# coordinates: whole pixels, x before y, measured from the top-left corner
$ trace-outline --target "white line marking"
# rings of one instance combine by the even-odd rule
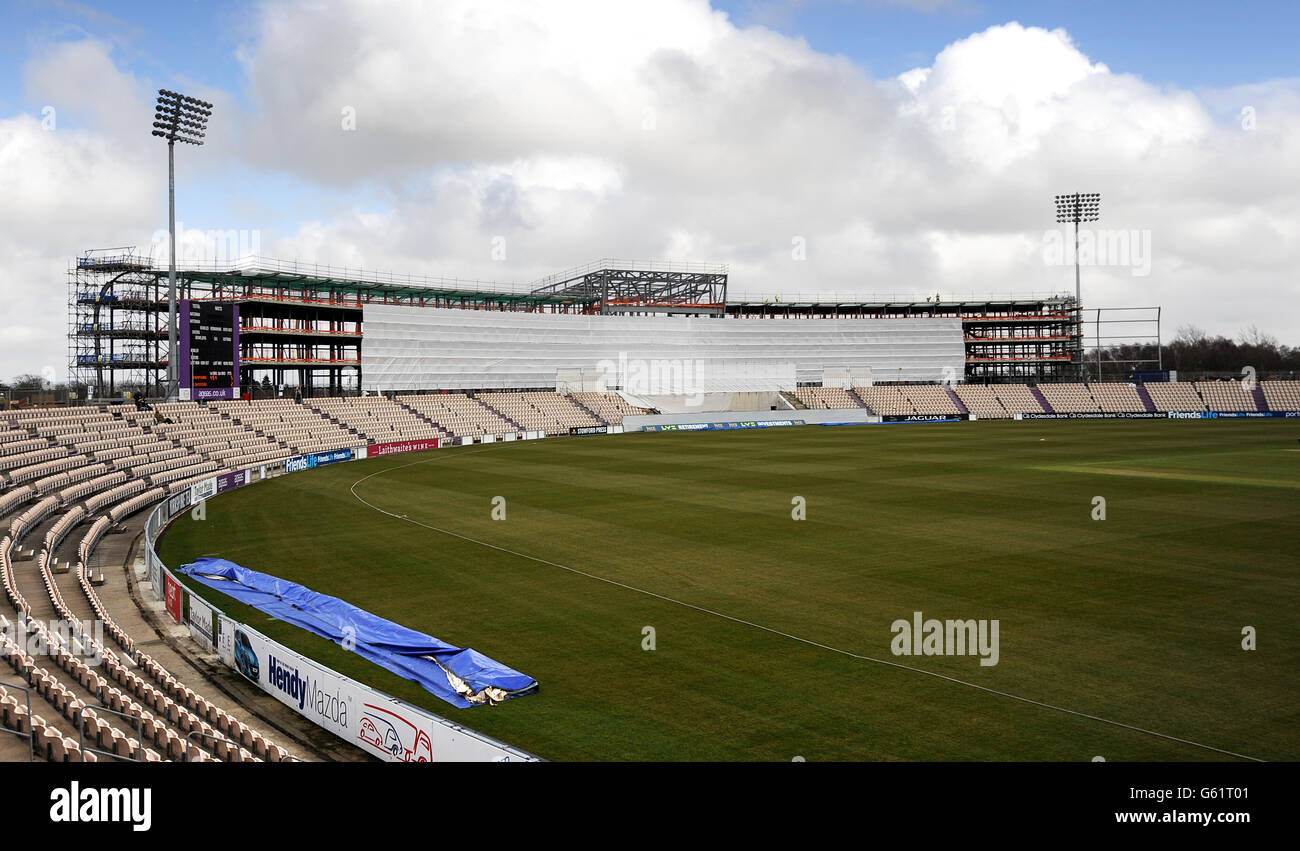
[[[371,509],[395,519],[410,523],[432,531],[538,563],[564,570],[568,572],[667,602],[857,660],[870,662],[921,674],[1043,708],[1141,733],[1242,759],[1261,763],[1265,760],[1121,722],[1058,706],[912,666],[858,654],[788,633],[779,630],[604,577],[427,524],[388,511],[370,503],[356,493],[357,486],[376,476],[415,465],[431,463],[439,458],[430,458],[377,471],[354,482],[350,488],[353,497]],[[485,450],[488,446],[454,454],[459,456]]]

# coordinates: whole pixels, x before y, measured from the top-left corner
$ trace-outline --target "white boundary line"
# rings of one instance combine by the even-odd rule
[[[395,519],[410,523],[432,531],[601,582],[811,646],[848,657],[913,672],[1054,711],[1106,724],[1246,760],[1261,763],[1265,760],[1129,724],[1058,706],[923,669],[891,661],[858,654],[818,642],[624,583],[437,527],[391,512],[372,504],[357,494],[357,486],[374,477],[411,466],[431,463],[442,455],[376,471],[351,484],[350,492],[359,502],[371,509]],[[486,450],[484,446],[459,453],[447,453],[460,456]]]

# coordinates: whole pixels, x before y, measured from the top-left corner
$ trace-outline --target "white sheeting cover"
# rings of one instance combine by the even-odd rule
[[[959,319],[798,319],[637,316],[598,316],[366,305],[363,316],[362,370],[364,390],[556,388],[558,372],[569,385],[581,374],[583,386],[595,385],[646,395],[711,392],[768,392],[794,389],[796,383],[820,383],[828,366],[871,372],[876,381],[933,381],[964,373],[964,347]]]

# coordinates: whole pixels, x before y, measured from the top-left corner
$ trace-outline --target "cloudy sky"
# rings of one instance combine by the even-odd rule
[[[518,284],[603,257],[727,263],[733,294],[968,295],[1073,292],[1074,274],[1054,220],[1054,193],[1101,192],[1102,218],[1085,237],[1083,292],[1086,307],[1162,306],[1167,336],[1186,323],[1233,337],[1249,324],[1300,346],[1300,7],[1288,2],[990,2],[960,0],[512,0],[94,3],[8,1],[0,36],[0,284],[7,320],[0,325],[0,378],[30,371],[65,376],[67,268],[86,249],[131,245],[147,253],[166,229],[166,145],[149,134],[156,89],[177,89],[216,104],[205,147],[178,146],[177,219],[186,231],[183,259],[226,260],[232,233],[263,257]]]

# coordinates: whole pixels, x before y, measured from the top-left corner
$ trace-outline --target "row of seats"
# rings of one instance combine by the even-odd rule
[[[1087,385],[1100,410],[1110,412],[1129,412],[1133,413],[1145,411],[1146,407],[1136,388],[1132,385],[1125,383],[1092,383]]]
[[[51,476],[44,477],[32,482],[32,486],[38,494],[45,495],[51,492],[56,492],[85,481],[92,479],[109,471],[109,467],[105,464],[98,462],[86,464]]]
[[[518,428],[499,413],[489,408],[473,398],[461,393],[410,395],[398,396],[398,402],[425,417],[447,433],[458,436],[492,434],[499,436],[509,432],[518,432]]]
[[[406,440],[441,439],[449,434],[411,410],[398,405],[381,396],[315,399],[305,402],[325,416],[371,441],[378,443]]]
[[[198,405],[192,402],[158,404],[158,412],[173,422],[152,425],[153,431],[179,443],[184,447],[234,470],[243,469],[286,458],[296,454],[294,450],[267,436],[257,434],[250,428],[218,413],[216,409]]]
[[[1267,404],[1271,410],[1300,410],[1300,382],[1292,381],[1280,381],[1266,380],[1259,383]]]
[[[85,509],[92,514],[96,514],[116,503],[129,499],[146,490],[148,486],[143,480],[133,479],[104,491],[92,494],[85,501]]]
[[[34,450],[7,456],[0,457],[0,471],[9,471],[60,458],[67,457],[70,453],[68,448],[61,446],[51,446],[47,448]]]
[[[1151,383],[1143,385],[1156,411],[1260,411],[1254,393],[1240,381],[1217,382],[1199,382]],[[1127,383],[1044,383],[1036,386],[1053,413],[1127,412],[1136,413],[1148,410],[1137,387]],[[887,415],[922,413],[956,413],[957,409],[944,389],[937,385],[877,385],[854,388],[854,392],[876,413]],[[981,418],[1007,418],[1019,413],[1041,413],[1048,412],[1029,386],[1020,384],[959,384],[952,389],[969,411]],[[1282,381],[1264,381],[1259,383],[1269,410],[1300,410],[1300,382]],[[795,396],[809,408],[850,408],[859,406],[848,394],[838,388],[800,387]]]
[[[251,729],[243,728],[215,707],[200,707],[217,726],[210,726],[189,709],[172,708],[171,723],[182,725],[182,732],[197,730],[235,738],[243,747],[217,742],[208,744],[213,755],[198,751],[188,754],[183,739],[132,699],[96,675],[97,681],[89,684],[110,708],[125,712],[138,718],[144,738],[157,745],[168,758],[248,760],[261,758],[247,748],[256,746]],[[130,739],[73,698],[70,688],[52,678],[45,669],[33,668],[34,660],[28,659],[19,664],[31,682],[35,694],[48,700],[57,709],[68,711],[69,721],[78,716],[89,744],[125,758],[161,759],[160,753],[150,750],[140,753],[141,741]],[[97,614],[105,622],[116,639],[129,642],[129,637],[108,619],[88,581],[84,561],[96,541],[113,522],[162,498],[166,490],[158,488],[113,506],[108,516],[99,518],[79,547],[78,579]],[[45,544],[37,562],[48,594],[58,614],[68,622],[76,619],[62,598],[49,570],[52,554],[61,539],[88,514],[82,506],[74,506],[51,526],[45,537]],[[67,737],[49,735],[42,720],[36,748],[48,759],[80,758],[80,750],[68,755]],[[18,610],[30,615],[31,609],[12,584],[11,539],[4,539],[2,546],[6,590]],[[272,758],[288,756],[281,750],[267,746],[263,740],[262,753]],[[82,664],[68,654],[51,651],[61,663]],[[150,696],[150,704],[162,705],[161,692]],[[137,682],[133,691],[154,690],[146,684]],[[44,502],[33,507],[43,513],[49,505]],[[36,520],[34,510],[29,510],[26,518]],[[0,712],[6,720],[14,713]],[[115,664],[110,653],[106,665]],[[81,713],[74,717],[73,707]],[[175,697],[182,698],[179,688]]]
[[[549,435],[567,434],[571,427],[593,427],[605,424],[559,392],[538,391],[514,393],[506,392],[493,392],[478,394],[477,400],[499,412],[524,429],[532,431],[543,431]]]
[[[888,416],[911,415],[956,415],[961,411],[945,388],[937,385],[875,385],[863,387],[854,387],[853,392],[875,413]]]
[[[961,412],[945,388],[937,385],[902,385],[901,389],[904,395],[912,404],[917,414],[932,415],[955,415]]]
[[[1102,411],[1099,403],[1093,398],[1086,385],[1082,384],[1042,384],[1038,389],[1054,411],[1060,413],[1094,413]]]
[[[310,407],[287,400],[264,400],[252,401],[235,400],[212,403],[209,407],[294,450],[294,455],[364,446],[367,441],[345,430]]]
[[[1207,409],[1211,411],[1257,411],[1254,395],[1238,381],[1231,382],[1198,382],[1197,387]]]
[[[819,410],[832,410],[858,408],[863,407],[846,390],[840,387],[827,387],[803,386],[796,389],[795,398],[808,409]]]
[[[570,393],[575,400],[594,413],[606,423],[611,426],[622,425],[624,416],[643,415],[652,412],[632,405],[616,393],[588,391]]]
[[[48,439],[40,438],[34,438],[27,432],[12,431],[7,434],[12,438],[4,443],[0,443],[0,457],[14,455],[49,448],[51,445]]]

